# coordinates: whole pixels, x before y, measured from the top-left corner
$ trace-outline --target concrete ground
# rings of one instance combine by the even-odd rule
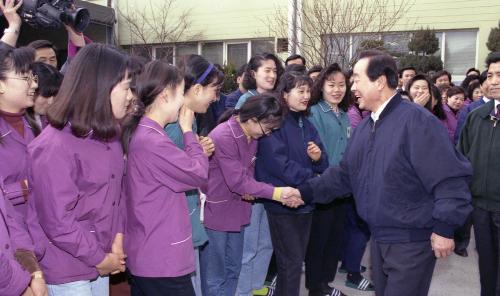
[[[438,259],[434,272],[430,290],[429,296],[480,296],[480,289],[478,263],[478,257],[475,248],[474,238],[472,237],[468,250],[469,256],[465,258],[453,254],[447,258],[443,259]],[[345,286],[346,274],[337,274],[336,278],[332,285],[344,293],[349,296],[375,296],[374,292],[364,292],[349,288]],[[364,276],[370,279],[370,275],[369,252],[366,252],[362,264],[368,267],[368,269]],[[304,286],[304,275],[302,281],[301,296],[308,296],[307,290]]]

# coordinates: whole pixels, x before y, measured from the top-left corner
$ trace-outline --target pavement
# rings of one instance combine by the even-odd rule
[[[478,257],[475,248],[475,244],[473,234],[468,249],[469,256],[465,258],[454,254],[446,258],[437,260],[429,293],[429,296],[480,296],[480,288],[478,262]],[[346,274],[337,274],[335,281],[331,284],[338,289],[349,296],[375,296],[375,292],[365,292],[350,288],[345,286]],[[371,278],[371,273],[368,248],[361,264],[368,267],[367,271],[363,275],[369,279]],[[308,292],[304,285],[304,276],[302,276],[302,283],[300,296],[307,296]]]

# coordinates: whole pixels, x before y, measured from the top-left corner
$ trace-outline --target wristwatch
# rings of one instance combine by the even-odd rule
[[[41,279],[45,278],[43,276],[43,272],[41,271],[36,271],[32,273],[31,276],[32,279]]]
[[[19,31],[20,30],[11,28],[7,28],[4,30],[4,34],[7,33],[13,33],[17,35],[19,35]]]

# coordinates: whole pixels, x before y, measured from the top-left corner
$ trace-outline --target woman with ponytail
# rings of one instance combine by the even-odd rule
[[[166,295],[191,296],[195,294],[190,277],[195,268],[195,261],[188,205],[184,192],[203,186],[208,180],[208,159],[192,130],[194,113],[184,100],[184,78],[176,68],[161,61],[153,61],[148,63],[136,81],[136,92],[139,106],[132,120],[124,128],[122,139],[127,156],[127,173],[125,179],[126,202],[125,249],[128,256],[127,265],[132,277],[132,295]],[[179,149],[163,130],[166,125],[177,121],[183,134],[184,149]]]
[[[181,71],[184,76],[184,101],[186,106],[198,114],[206,114],[210,104],[215,101],[219,89],[223,81],[223,73],[202,57],[198,55],[187,55],[181,62]],[[192,276],[192,280],[196,295],[201,296],[201,285],[199,255],[199,249],[208,242],[208,238],[204,228],[200,220],[200,195],[198,189],[193,189],[185,192],[187,198],[193,235],[193,244],[195,252],[196,269]],[[168,123],[165,129],[169,137],[179,149],[184,149],[183,133],[178,122]],[[205,154],[210,157],[214,151],[215,147],[212,141],[209,137],[199,137],[198,139],[203,148]],[[199,127],[195,121],[192,127],[195,134],[199,131]]]
[[[218,125],[209,135],[213,140],[217,148],[210,162],[209,179],[206,191],[207,197],[204,223],[209,239],[209,244],[201,251],[202,278],[204,290],[203,296],[231,296],[235,294],[242,261],[244,226],[250,224],[251,205],[248,201],[258,198],[262,198],[278,201],[291,207],[296,207],[302,204],[300,200],[290,200],[286,198],[290,189],[285,187],[275,187],[266,183],[258,182],[254,179],[254,167],[258,139],[269,134],[281,125],[283,110],[279,100],[271,94],[265,94],[251,97],[224,122]]]

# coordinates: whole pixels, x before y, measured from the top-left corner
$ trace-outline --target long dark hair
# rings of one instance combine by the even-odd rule
[[[138,125],[141,118],[144,114],[147,108],[154,102],[158,95],[162,93],[167,88],[174,88],[181,83],[184,77],[176,67],[160,60],[155,60],[146,64],[141,74],[136,77],[136,91],[138,98],[133,115],[129,117],[122,130],[122,145],[125,153],[128,153],[129,143]]]
[[[267,60],[273,60],[275,63],[277,71],[277,76],[275,86],[275,90],[280,79],[280,78],[283,73],[284,69],[281,62],[274,54],[270,53],[263,53],[252,56],[246,68],[245,75],[242,83],[244,88],[248,90],[256,89],[257,87],[255,78],[253,72],[257,72],[258,68],[261,67],[263,62]]]
[[[206,86],[210,84],[217,85],[222,85],[224,78],[224,74],[214,65],[209,63],[206,59],[199,55],[192,54],[184,57],[181,61],[179,68],[184,75],[184,80],[185,84],[184,89],[186,93],[190,88],[196,84],[201,84],[202,86]]]
[[[432,85],[430,91],[432,97],[436,102],[436,103],[435,107],[431,110],[430,110],[438,119],[442,120],[446,119],[446,115],[443,108],[441,92],[439,88],[434,85]]]
[[[345,112],[349,111],[348,110],[350,99],[350,87],[349,80],[346,74],[345,74],[337,63],[333,63],[326,68],[321,71],[318,77],[315,81],[312,88],[311,93],[311,98],[310,105],[317,104],[323,97],[323,87],[325,83],[332,75],[336,73],[340,73],[344,76],[346,85],[346,91],[342,100],[339,104],[338,107]]]
[[[6,48],[0,50],[0,80],[3,81],[7,78],[6,73],[12,70],[17,74],[28,74],[32,69],[32,64],[35,58],[35,50],[31,48],[27,47],[22,47],[18,48]],[[36,137],[39,134],[41,130],[33,117],[28,112],[24,115],[33,132]]]
[[[128,57],[116,49],[106,45],[94,43],[86,46],[80,50],[68,68],[64,78],[59,92],[54,100],[54,104],[49,107],[47,116],[50,124],[57,129],[63,129],[67,123],[71,122],[71,131],[74,136],[82,138],[92,132],[92,137],[99,140],[106,141],[115,137],[118,133],[118,121],[114,118],[110,98],[111,91],[125,76],[128,71]]]
[[[276,91],[280,98],[281,103],[285,106],[289,106],[284,98],[284,93],[288,93],[294,88],[299,87],[303,85],[307,85],[311,88],[313,83],[311,78],[306,74],[298,72],[285,72],[282,76],[278,84]],[[304,111],[305,115],[309,114],[310,105],[309,103],[307,110]],[[285,108],[283,113],[287,113],[289,108]]]
[[[239,115],[240,122],[245,122],[253,118],[260,122],[271,125],[278,128],[281,124],[283,119],[284,110],[279,97],[276,93],[267,92],[267,93],[256,95],[248,98],[242,106],[238,109],[232,109],[225,112],[220,116],[218,123],[226,122],[231,116]]]

